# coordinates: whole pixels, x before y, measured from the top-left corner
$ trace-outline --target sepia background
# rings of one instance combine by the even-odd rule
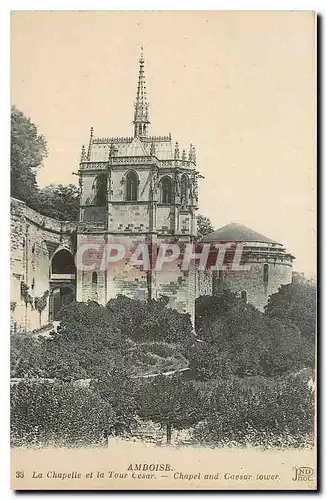
[[[205,178],[200,185],[199,212],[211,219],[216,229],[233,221],[239,222],[282,243],[296,256],[295,269],[315,276],[315,183],[315,73],[314,14],[309,12],[85,12],[21,12],[12,12],[12,102],[35,122],[48,141],[49,155],[39,173],[38,181],[41,186],[51,183],[77,183],[77,178],[71,172],[77,172],[81,146],[88,143],[90,126],[95,126],[95,137],[132,135],[133,103],[135,99],[140,45],[144,44],[146,77],[150,104],[151,134],[156,135],[172,134],[173,140],[179,140],[181,148],[188,150],[190,141],[196,146],[199,168]]]

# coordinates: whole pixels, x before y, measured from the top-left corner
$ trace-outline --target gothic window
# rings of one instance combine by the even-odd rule
[[[186,175],[184,173],[181,178],[181,199],[185,201],[185,202],[187,201],[188,185],[188,179]]]
[[[96,177],[95,184],[95,193],[94,204],[97,206],[104,206],[106,205],[107,193],[107,175],[105,174],[101,174]]]
[[[137,201],[138,182],[138,178],[136,172],[132,171],[131,171],[127,174],[126,179],[126,200],[129,201]]]
[[[94,272],[92,274],[92,285],[96,285],[95,286],[97,285],[97,279],[98,281],[97,274],[98,273]]]
[[[162,191],[162,203],[167,204],[171,204],[172,200],[172,183],[170,178],[168,177],[164,177],[161,183]]]
[[[264,283],[268,283],[269,274],[268,270],[269,272],[268,264],[264,264],[263,269],[263,279]]]

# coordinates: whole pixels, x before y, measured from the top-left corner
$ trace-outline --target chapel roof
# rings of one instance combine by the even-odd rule
[[[201,242],[205,243],[220,242],[258,242],[275,244],[279,244],[279,243],[241,224],[233,222],[224,226],[217,230],[207,235],[202,238]]]

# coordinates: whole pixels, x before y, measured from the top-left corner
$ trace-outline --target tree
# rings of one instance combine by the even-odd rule
[[[170,343],[186,342],[188,339],[193,338],[192,325],[189,315],[180,313],[174,309],[167,307],[165,300],[152,300],[148,302],[139,300],[131,299],[122,295],[118,295],[117,298],[110,300],[106,306],[107,316],[107,321],[112,325],[118,328],[127,336],[137,342],[162,341]]]
[[[195,302],[195,330],[202,339],[205,334],[200,332],[210,332],[210,324],[215,321],[220,316],[225,315],[239,305],[239,306],[243,306],[244,303],[237,294],[233,293],[228,290],[224,290],[222,293],[216,296],[210,296],[206,295],[198,297]]]
[[[11,196],[20,199],[33,207],[38,193],[36,178],[36,170],[41,167],[44,159],[47,155],[47,144],[43,135],[39,133],[37,126],[26,116],[13,105],[11,113]]]
[[[27,330],[27,307],[29,304],[32,310],[34,307],[34,302],[32,297],[30,293],[29,292],[29,286],[23,281],[21,281],[20,286],[20,292],[21,296],[24,301],[25,305],[25,333]]]
[[[267,305],[265,307],[265,315],[272,318],[276,318],[282,320],[287,319],[298,326],[302,335],[307,338],[313,341],[315,337],[316,323],[316,286],[308,281],[307,283],[293,283],[281,286],[277,292],[269,297]]]
[[[35,308],[39,313],[39,325],[41,329],[42,324],[42,320],[41,322],[42,317],[42,313],[45,308],[46,308],[47,302],[49,296],[49,292],[50,291],[46,290],[41,297],[35,297],[34,300],[34,304]]]
[[[202,418],[202,406],[199,395],[192,382],[185,382],[177,375],[173,376],[160,376],[156,377],[151,381],[145,381],[139,390],[139,415],[143,418],[157,422],[166,427],[167,444],[171,444],[172,428],[180,429],[187,428],[196,423]]]
[[[115,415],[106,429],[106,435],[118,435],[131,432],[137,425],[136,417],[138,409],[138,405],[136,397],[137,389],[137,384],[135,380],[130,377],[129,371],[123,363],[117,363],[113,368],[102,374],[100,378],[92,382],[91,388],[99,395],[106,405],[114,409]]]
[[[42,189],[38,188],[36,177],[37,170],[42,166],[42,162],[48,153],[46,140],[43,135],[39,133],[37,126],[26,116],[13,105],[11,112],[11,196],[19,199],[25,202],[32,208],[44,215],[62,220],[68,220],[77,221],[79,217],[79,190],[75,185],[71,184],[65,186],[61,184],[58,185],[52,184]]]
[[[96,303],[91,301],[87,303],[77,302],[73,302],[61,308],[59,318],[61,322],[48,347],[54,353],[58,352],[66,358],[66,352],[72,353],[77,362],[78,366],[86,372],[88,377],[100,377],[111,369],[118,363],[127,362],[126,358],[128,346],[128,338],[114,324],[110,324],[106,312],[106,308]]]
[[[43,214],[60,220],[64,220],[77,221],[79,217],[79,190],[76,185],[70,184],[66,186],[60,184],[58,185],[52,184],[40,190],[37,201],[38,207],[38,211]]]
[[[265,315],[250,305],[234,299],[231,294],[232,301],[226,303],[226,294],[212,299],[212,301],[204,300],[199,303],[211,312],[206,318],[205,314],[201,322],[201,328],[197,331],[200,342],[196,342],[188,351],[187,355],[190,361],[190,368],[198,379],[205,380],[217,377],[226,378],[235,375],[241,377],[260,375],[272,377],[303,368],[312,366],[313,361],[310,343],[300,335],[299,327],[287,319],[282,321]],[[215,306],[211,311],[210,303]]]
[[[202,215],[198,215],[197,218],[197,238],[200,239],[206,235],[211,233],[215,231],[212,224],[209,218]]]

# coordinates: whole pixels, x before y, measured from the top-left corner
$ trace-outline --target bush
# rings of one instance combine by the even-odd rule
[[[131,378],[127,369],[123,366],[117,366],[97,379],[91,382],[91,389],[100,397],[104,404],[114,409],[115,414],[106,431],[110,434],[118,435],[128,433],[135,428],[137,424],[136,417],[138,406],[135,396],[139,382]]]
[[[265,307],[265,315],[282,320],[288,319],[297,326],[303,336],[313,342],[315,341],[317,300],[316,293],[316,284],[309,282],[303,283],[293,283],[281,286],[277,292],[269,297],[267,305]]]
[[[153,342],[162,341],[166,343],[183,343],[188,339],[193,337],[191,320],[189,315],[180,313],[176,310],[166,306],[166,301],[162,299],[157,301],[153,300],[148,302],[132,299],[118,294],[117,298],[110,300],[106,306],[106,317],[109,324],[119,329],[125,335],[137,342]]]
[[[260,375],[272,377],[307,367],[313,366],[313,358],[312,345],[309,340],[302,336],[298,327],[288,319],[282,320],[266,315],[246,304],[237,304],[232,310],[224,312],[217,316],[213,315],[208,323],[202,327],[199,337],[200,342],[196,342],[188,350],[187,356],[190,361],[190,366],[197,379],[204,380],[219,377],[228,377],[232,375],[242,377]]]
[[[161,341],[163,342],[150,342],[143,344],[139,344],[140,348],[144,348],[146,352],[150,352],[157,355],[158,356],[165,358],[176,355],[180,355],[180,349],[173,344],[169,344],[165,342]]]
[[[269,379],[262,377],[250,377],[246,379],[233,378],[228,380],[221,379],[202,386],[202,394],[206,417],[205,421],[197,427],[194,434],[200,443],[214,446],[233,445],[290,446],[294,447],[304,445],[313,441],[313,394],[307,383],[309,377],[289,376],[275,379]]]
[[[103,402],[100,397],[89,389],[75,386],[70,383],[58,382],[42,382],[23,381],[11,386],[11,446],[46,445],[72,446],[77,445],[82,446],[100,443],[105,435],[105,431],[109,428],[114,418],[114,413],[111,407]]]

